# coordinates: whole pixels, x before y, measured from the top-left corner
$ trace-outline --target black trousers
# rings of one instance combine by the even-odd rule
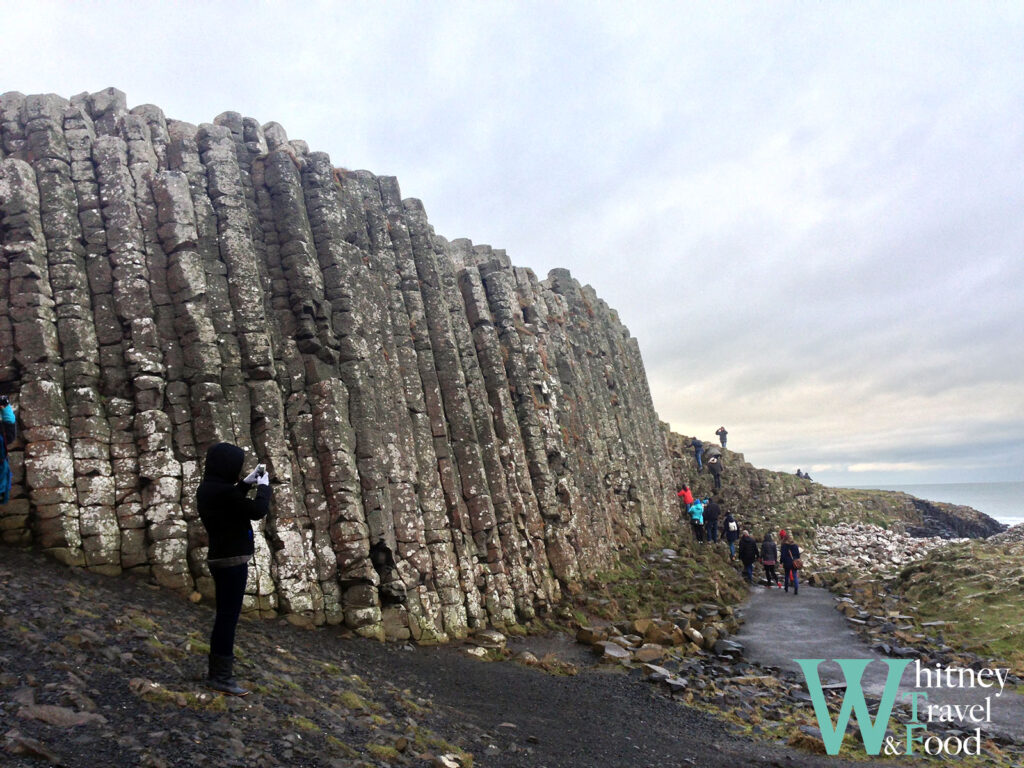
[[[215,585],[216,615],[210,639],[210,653],[220,656],[232,656],[237,623],[240,615],[248,574],[248,563],[241,565],[210,569]]]

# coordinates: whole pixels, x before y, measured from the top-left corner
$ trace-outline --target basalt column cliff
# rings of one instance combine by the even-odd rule
[[[170,119],[150,104],[129,110],[122,92],[112,89],[73,97],[0,95],[0,391],[10,393],[22,433],[11,449],[14,498],[0,509],[0,533],[7,544],[35,543],[68,564],[103,572],[138,571],[173,589],[213,594],[194,499],[207,446],[226,439],[266,462],[275,481],[273,510],[260,529],[246,609],[318,623],[345,623],[365,635],[445,640],[486,624],[505,625],[543,613],[573,581],[611,563],[620,543],[656,533],[677,515],[665,435],[654,411],[637,344],[612,310],[562,269],[541,282],[530,270],[514,268],[503,251],[435,236],[419,201],[401,199],[396,179],[342,170],[281,128],[228,112],[199,127]]]

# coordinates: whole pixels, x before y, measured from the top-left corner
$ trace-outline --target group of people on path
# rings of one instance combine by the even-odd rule
[[[767,587],[783,587],[787,593],[792,585],[794,595],[798,594],[799,583],[798,574],[802,565],[800,551],[792,535],[783,530],[778,531],[781,544],[781,550],[776,544],[770,532],[766,532],[760,545],[747,529],[742,532],[739,543],[739,558],[743,566],[744,579],[750,584],[754,583],[754,564],[759,561],[764,569],[764,582]],[[776,569],[779,564],[782,568],[783,581],[780,581]]]
[[[724,467],[721,450],[714,446],[705,449],[704,442],[694,436],[691,441],[691,446],[694,450],[694,454],[698,472],[702,472],[706,463],[709,471],[713,477],[715,490],[721,489],[721,475]],[[720,440],[721,446],[724,450],[727,442],[727,431],[724,426],[715,431]]]
[[[706,498],[695,498],[690,487],[685,484],[677,495],[683,500],[689,517],[692,532],[696,541],[702,544],[706,542],[718,542],[720,537],[729,543],[731,556],[735,555],[735,542],[738,536],[738,525],[730,512],[726,514],[719,529],[719,518],[723,515],[716,491]]]

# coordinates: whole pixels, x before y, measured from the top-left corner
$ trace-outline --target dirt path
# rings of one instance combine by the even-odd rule
[[[744,645],[746,660],[802,674],[796,659],[869,659],[879,662],[869,664],[861,681],[866,692],[876,697],[882,695],[889,667],[881,661],[886,658],[866,645],[835,608],[835,598],[827,590],[803,586],[798,596],[776,589],[768,589],[756,586],[743,607],[744,625],[735,639]],[[926,678],[918,685],[916,663],[912,662],[901,679],[900,700],[909,691],[925,691],[928,695],[927,703],[934,706],[987,704],[991,699],[991,722],[964,722],[964,730],[972,731],[979,726],[987,733],[1021,738],[1024,733],[1024,697],[1007,690],[1000,695],[998,682],[991,688],[958,686],[954,688],[928,687]],[[818,667],[822,683],[844,683],[845,677],[837,664],[828,660]]]
[[[0,763],[16,768],[58,765],[75,768],[117,765],[175,768],[203,765],[219,768],[398,766],[429,768],[434,762],[423,753],[446,751],[430,739],[436,734],[472,754],[475,768],[566,768],[599,764],[608,768],[777,766],[845,768],[859,764],[820,757],[737,735],[733,726],[671,699],[662,689],[643,680],[641,673],[590,666],[574,677],[560,677],[512,662],[483,663],[456,647],[420,648],[347,638],[336,628],[301,630],[280,621],[245,621],[239,630],[240,678],[256,691],[247,698],[211,701],[202,684],[204,654],[192,646],[208,632],[213,610],[129,578],[107,578],[68,569],[34,553],[0,547],[0,742]],[[515,643],[533,643],[571,658],[581,649],[563,638],[533,638]],[[398,745],[403,738],[417,744],[406,749],[373,752],[371,744]],[[149,697],[150,684],[172,695]]]

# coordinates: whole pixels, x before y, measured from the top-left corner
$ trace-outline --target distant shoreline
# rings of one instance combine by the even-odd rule
[[[1004,481],[984,483],[938,483],[884,484],[844,486],[860,490],[879,490],[903,492],[928,501],[949,503],[968,506],[991,517],[1004,524],[1012,526],[1024,523],[1024,481]]]

